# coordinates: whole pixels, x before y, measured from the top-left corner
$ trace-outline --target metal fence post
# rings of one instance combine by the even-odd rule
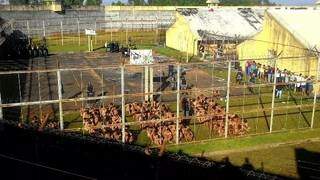
[[[81,92],[81,97],[83,100],[84,96],[83,90],[84,92],[83,87],[83,73],[81,70],[80,75],[80,79],[81,83],[80,84],[81,88],[80,86]],[[84,102],[82,99],[81,104],[82,109],[84,106]]]
[[[226,139],[228,136],[228,132],[229,118],[229,114],[230,98],[230,93],[231,77],[231,60],[229,60],[228,63],[228,72],[227,87],[226,103],[226,110],[225,125],[225,132],[224,134]]]
[[[105,92],[104,94],[104,75],[102,70],[101,75],[101,96],[104,96]],[[104,102],[102,102],[103,106],[104,108]]]
[[[113,21],[112,23],[112,18],[109,20],[111,21],[110,26],[111,27],[110,32],[110,41],[113,41],[113,31],[112,33],[113,29],[112,31],[113,27],[113,23],[112,25]]]
[[[188,64],[189,60],[188,47],[189,36],[188,38],[187,36],[186,43],[186,61]]]
[[[125,143],[125,100],[124,85],[125,87],[124,80],[124,65],[122,65],[121,68],[121,98],[122,98],[121,102],[122,118],[121,117],[122,121],[122,142]]]
[[[37,75],[38,85],[38,93],[40,105],[39,103],[40,116],[42,118],[43,113],[42,115],[42,105],[41,100],[42,102],[41,91],[41,85],[40,81],[41,83],[40,79],[41,81],[40,77],[40,73],[38,71]]]
[[[79,18],[77,21],[77,25],[78,37],[78,41],[79,47],[81,45],[81,41],[80,30],[80,24],[79,26],[80,22],[79,24]]]
[[[316,105],[317,97],[319,89],[320,88],[314,88],[314,94],[313,107],[312,114],[311,123],[310,127],[313,128],[314,126],[314,121],[315,115]],[[318,56],[317,69],[316,75],[316,79],[313,83],[313,87],[317,86],[318,87],[319,78],[320,64],[320,52],[316,55]]]
[[[95,33],[96,31],[95,40],[95,46],[97,43],[98,34],[97,31],[97,21],[95,21]]]
[[[126,17],[126,43],[128,46],[128,19]]]
[[[156,42],[153,44],[159,44],[158,41],[158,17],[156,17],[156,29],[155,38],[154,42]]]
[[[17,74],[18,80],[18,86],[19,92],[19,96],[20,104],[22,102],[22,98],[21,85],[20,74]],[[20,112],[21,113],[20,115],[22,122],[24,118],[23,114],[23,111],[21,107]]]
[[[43,36],[45,37],[46,36],[45,25],[45,21],[43,19]]]
[[[154,93],[153,88],[153,80],[154,70],[152,66],[150,66],[149,71],[149,93],[151,93],[149,97],[149,100],[152,101],[153,101],[153,91]]]
[[[1,106],[0,109],[0,120],[3,120],[3,110]],[[1,91],[0,89],[0,105],[2,105]]]
[[[61,76],[59,68],[57,71],[58,90],[59,106],[59,110],[60,126],[60,130],[63,130],[64,128],[63,114],[62,101],[62,89]]]
[[[148,95],[149,91],[149,68],[148,66],[144,66],[144,87],[145,97],[145,101],[148,101],[149,99],[149,93]]]
[[[277,77],[277,59],[279,57],[277,57],[275,58],[274,59],[274,70],[273,89],[272,93],[273,91],[272,98],[271,112],[270,121],[270,131],[268,132],[272,133],[273,127],[274,114],[275,98],[276,91]]]
[[[176,121],[176,144],[179,144],[179,128],[180,112],[180,78],[181,70],[181,66],[182,65],[178,64],[177,69],[177,102],[176,102],[177,104],[176,109],[177,107],[176,112],[177,116]]]
[[[29,23],[28,19],[26,23],[27,25],[27,31],[29,37],[30,35],[30,30]]]
[[[60,23],[60,31],[61,37],[61,41],[62,47],[64,45],[63,36],[63,25],[61,20]]]

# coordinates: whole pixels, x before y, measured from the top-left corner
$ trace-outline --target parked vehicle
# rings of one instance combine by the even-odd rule
[[[117,42],[111,42],[107,44],[106,48],[106,52],[116,53],[120,52],[119,43]]]

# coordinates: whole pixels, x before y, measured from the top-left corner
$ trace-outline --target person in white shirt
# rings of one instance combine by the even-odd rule
[[[305,95],[306,93],[306,78],[303,77],[303,76],[299,76],[301,77],[301,89],[302,95]]]
[[[287,70],[284,74],[284,80],[286,88],[289,88],[290,87],[289,80],[289,75]]]
[[[295,83],[296,79],[293,73],[291,73],[289,74],[290,88],[291,90],[295,90]]]
[[[295,92],[300,91],[300,90],[301,82],[300,84],[301,80],[301,77],[297,75],[295,75],[296,82],[295,87]]]

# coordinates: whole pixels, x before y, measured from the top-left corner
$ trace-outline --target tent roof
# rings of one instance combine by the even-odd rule
[[[309,8],[307,9],[297,9],[293,10],[289,9],[273,10],[268,10],[268,13],[274,17],[280,24],[290,32],[292,33],[294,37],[298,40],[307,48],[312,49],[316,46],[319,50],[320,48],[320,23],[318,23],[320,19],[320,10],[318,10]]]
[[[195,9],[177,9],[180,15],[184,16],[190,27],[191,31],[199,37],[203,37],[197,32],[207,32],[211,34],[215,34],[221,37],[225,36],[228,37],[239,37],[241,38],[250,37],[261,31],[262,27],[263,17],[264,10],[262,9],[240,8],[199,8]]]

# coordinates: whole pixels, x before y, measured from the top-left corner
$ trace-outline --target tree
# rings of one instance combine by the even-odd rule
[[[9,0],[9,3],[12,5],[18,5],[29,4],[29,0]]]
[[[63,0],[62,3],[63,6],[80,5],[82,5],[84,0]],[[95,5],[99,6],[101,4],[101,0],[87,0],[86,5]]]
[[[131,5],[139,6],[143,5],[147,5],[146,4],[144,0],[128,0],[128,4]]]
[[[124,6],[125,4],[119,0],[116,2],[112,2],[112,5],[119,6]]]

